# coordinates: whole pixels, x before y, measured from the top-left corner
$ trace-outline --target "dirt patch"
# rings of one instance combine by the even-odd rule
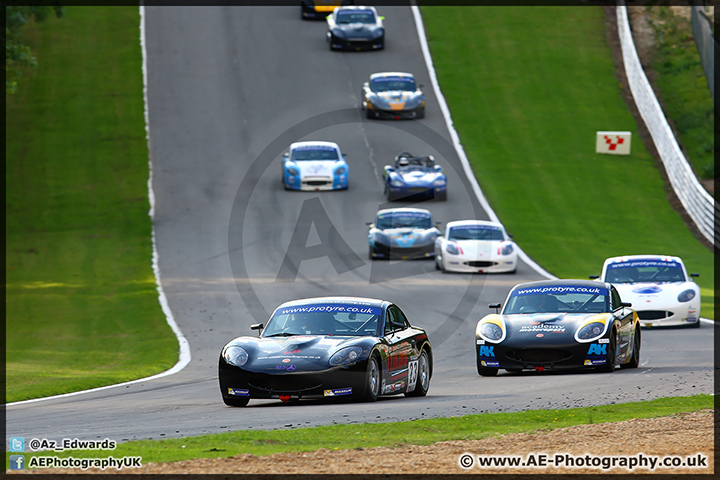
[[[426,446],[408,445],[395,448],[380,447],[350,450],[335,450],[323,449],[312,452],[295,452],[261,456],[243,454],[228,458],[202,459],[168,463],[149,463],[138,469],[116,471],[93,469],[84,471],[54,469],[35,471],[39,473],[127,473],[150,474],[361,474],[384,474],[517,473],[563,473],[567,474],[600,473],[681,473],[714,474],[714,415],[711,409],[696,412],[649,419],[634,419],[620,422],[584,425],[532,433],[514,434],[472,441],[446,441]],[[458,462],[464,454],[487,457],[492,456],[520,456],[527,461],[532,453],[538,458],[542,454],[554,459],[557,454],[576,459],[585,458],[617,458],[641,455],[646,458],[668,459],[672,456],[694,462],[698,460],[707,466],[698,468],[681,467],[669,468],[636,468],[630,471],[624,468],[607,469],[554,466],[527,468],[472,467],[464,470]]]

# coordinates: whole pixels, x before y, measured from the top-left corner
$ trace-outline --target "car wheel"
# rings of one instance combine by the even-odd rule
[[[416,118],[420,119],[425,117],[425,109],[423,106],[422,108],[418,110]]]
[[[440,192],[435,194],[435,199],[439,201],[446,201],[447,199],[447,191],[443,191],[445,192]]]
[[[609,340],[607,354],[607,360],[606,364],[597,368],[598,371],[607,373],[611,373],[615,370],[616,354],[616,331],[613,329]]]
[[[227,398],[223,396],[223,400],[224,402],[227,406],[236,407],[244,407],[248,405],[249,401],[249,397]]]
[[[435,259],[435,269],[437,270],[441,270],[441,267],[438,260],[439,255],[436,255],[434,261]]]
[[[365,379],[365,391],[363,399],[364,400],[370,403],[378,399],[381,381],[381,372],[376,355],[372,355],[368,362]]]
[[[416,385],[414,390],[405,394],[407,397],[419,397],[426,396],[429,389],[430,375],[430,366],[427,352],[424,348],[418,360],[418,376]]]
[[[370,260],[374,260],[374,252],[372,247],[369,247],[369,250],[368,257]]]
[[[641,337],[640,328],[638,324],[635,333],[633,343],[633,352],[630,360],[628,363],[621,365],[621,368],[637,368],[639,365],[640,355],[641,341]]]
[[[700,326],[700,320],[698,319],[696,323],[690,324],[689,328],[699,328]]]
[[[482,365],[479,356],[479,351],[480,350],[476,349],[476,361],[477,371],[479,375],[484,376],[496,376],[498,372],[499,368],[495,367],[487,367]]]

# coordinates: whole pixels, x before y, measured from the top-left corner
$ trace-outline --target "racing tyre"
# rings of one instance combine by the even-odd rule
[[[499,369],[496,367],[488,367],[482,366],[479,357],[479,355],[476,350],[476,361],[477,371],[479,375],[484,376],[496,376]]]
[[[689,328],[699,328],[700,326],[700,321],[698,318],[698,321],[690,325]]]
[[[621,368],[637,368],[639,365],[640,356],[641,340],[640,328],[638,324],[635,333],[633,343],[633,352],[630,360],[628,363],[621,365]]]
[[[376,356],[372,355],[368,362],[365,379],[365,390],[363,400],[368,402],[372,402],[376,401],[380,393],[381,373],[379,363]]]
[[[435,269],[437,270],[441,270],[441,267],[438,260],[438,256],[436,254],[434,261],[435,265]]]
[[[436,200],[441,201],[446,201],[447,199],[447,191],[443,192],[441,192],[436,194],[435,197]]]
[[[374,260],[373,250],[372,247],[369,247],[369,252],[368,257],[370,260]]]
[[[232,398],[227,398],[223,396],[223,400],[224,402],[227,406],[236,407],[244,407],[248,405],[249,401],[249,397],[242,397],[231,399]]]
[[[616,354],[616,333],[614,329],[613,329],[610,337],[607,349],[607,360],[606,364],[597,368],[601,372],[607,373],[611,373],[615,370]]]
[[[415,389],[413,391],[405,393],[406,396],[411,397],[419,397],[426,396],[429,389],[430,375],[430,366],[427,352],[424,348],[418,360],[418,369]]]

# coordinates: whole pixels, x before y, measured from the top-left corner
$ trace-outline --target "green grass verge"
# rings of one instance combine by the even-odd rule
[[[422,7],[422,12],[437,75],[463,145],[483,191],[498,216],[527,254],[551,273],[562,278],[583,278],[599,273],[605,257],[650,253],[682,256],[689,271],[698,273],[702,297],[702,316],[714,319],[714,255],[693,236],[669,203],[661,175],[638,137],[637,125],[621,96],[623,87],[615,80],[612,54],[605,36],[603,8],[599,7],[544,7],[522,7]],[[595,154],[595,131],[632,131],[632,155],[624,156]]]
[[[657,74],[655,83],[659,90],[667,116],[672,119],[678,136],[678,141],[684,148],[688,158],[696,173],[703,178],[710,179],[715,178],[714,161],[714,106],[697,48],[694,40],[691,20],[674,14],[669,6],[662,7],[645,7],[656,31],[657,45],[652,61],[653,69]]]
[[[6,395],[9,402],[112,384],[154,374],[171,367],[177,360],[178,344],[161,310],[151,265],[152,245],[147,188],[148,154],[144,120],[138,7],[66,7],[66,17],[28,25],[24,32],[39,60],[39,67],[25,69],[16,95],[6,95],[6,340]]]
[[[322,448],[333,450],[367,448],[382,446],[391,447],[409,444],[424,445],[450,440],[475,440],[514,433],[543,431],[575,425],[614,422],[637,418],[652,418],[713,408],[715,398],[710,395],[697,395],[688,397],[665,398],[649,401],[561,410],[533,410],[509,413],[491,413],[448,418],[428,419],[388,423],[336,425],[307,428],[264,431],[245,430],[226,433],[174,439],[133,441],[120,444],[113,451],[69,451],[51,454],[61,457],[99,457],[111,455],[117,458],[124,456],[142,456],[142,463],[179,461],[197,458],[220,458],[243,454],[264,455],[293,451],[312,451]],[[27,465],[32,455],[43,455],[39,452],[26,454]]]

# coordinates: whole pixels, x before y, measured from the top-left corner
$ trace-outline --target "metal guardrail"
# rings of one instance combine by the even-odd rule
[[[686,211],[704,238],[714,245],[715,222],[718,217],[718,207],[713,198],[701,185],[679,146],[641,65],[630,30],[626,6],[622,1],[617,5],[616,13],[623,60],[629,86],[639,111],[649,131],[660,156],[672,188]]]

